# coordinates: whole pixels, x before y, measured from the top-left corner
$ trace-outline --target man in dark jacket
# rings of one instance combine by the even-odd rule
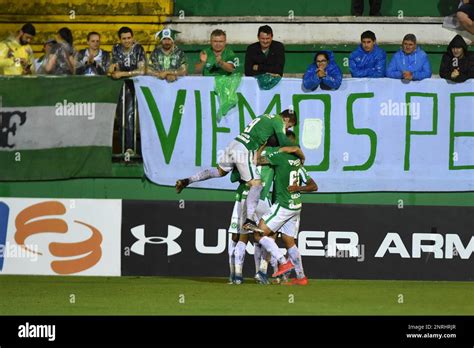
[[[474,78],[474,55],[468,51],[468,47],[465,41],[460,35],[456,35],[452,40],[447,48],[447,52],[443,55],[440,67],[440,77],[455,82],[463,82],[470,78]]]
[[[245,60],[245,76],[254,76],[268,73],[282,76],[283,75],[285,60],[285,52],[284,45],[280,42],[273,40],[273,32],[271,27],[267,25],[259,27],[258,34],[258,40],[260,41],[250,45],[247,48]]]

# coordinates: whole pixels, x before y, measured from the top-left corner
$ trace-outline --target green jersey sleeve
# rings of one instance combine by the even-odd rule
[[[277,166],[280,165],[285,164],[285,158],[284,158],[286,154],[279,151],[279,148],[271,148],[266,150],[265,151],[265,157],[267,158],[271,165]]]

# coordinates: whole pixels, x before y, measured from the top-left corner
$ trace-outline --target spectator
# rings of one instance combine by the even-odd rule
[[[57,43],[52,46],[50,53],[46,56],[43,68],[45,73],[53,75],[73,75],[75,72],[75,52],[73,48],[73,38],[71,30],[66,27],[62,27],[56,34],[56,39]]]
[[[107,73],[110,62],[110,53],[101,49],[100,48],[100,34],[96,32],[90,32],[87,36],[87,42],[89,47],[79,51],[76,58],[77,64],[76,73],[79,75],[106,75]]]
[[[33,74],[35,70],[33,51],[29,44],[32,40],[36,33],[35,27],[31,23],[27,23],[14,35],[0,42],[0,75],[24,75]]]
[[[51,50],[51,48],[58,42],[54,39],[50,39],[45,42],[43,46],[43,50],[44,54],[40,57],[36,59],[35,60],[35,69],[37,74],[41,74],[44,73],[43,66],[43,65],[46,60],[46,58],[49,54]]]
[[[112,52],[112,59],[109,68],[109,73],[113,79],[117,79],[141,75],[145,74],[146,64],[145,52],[142,46],[134,41],[133,30],[128,27],[121,27],[118,32],[120,43],[114,45]],[[119,101],[117,105],[118,131],[119,133],[119,145],[123,152],[127,153],[133,157],[136,151],[135,134],[135,92],[134,85],[132,80],[125,80],[124,85],[124,93],[120,93]],[[125,125],[125,130],[123,130],[123,125]]]
[[[314,62],[307,69],[303,79],[303,85],[305,89],[313,91],[320,85],[322,90],[335,90],[340,87],[342,80],[342,72],[335,62],[333,54],[331,51],[321,51],[315,54]]]
[[[401,79],[409,81],[414,80],[422,80],[426,78],[430,78],[432,74],[430,63],[427,54],[419,47],[417,47],[416,38],[414,34],[406,34],[403,40],[402,47],[393,56],[387,70],[387,77],[397,79]]]
[[[361,44],[356,50],[352,52],[349,58],[349,64],[352,77],[363,77],[380,78],[385,76],[386,62],[386,52],[377,45],[375,34],[371,31],[364,31],[361,36]]]
[[[238,66],[238,59],[233,51],[226,47],[226,33],[220,29],[216,29],[211,33],[210,40],[211,46],[200,52],[200,62],[195,65],[195,72],[200,73],[204,76],[229,75],[234,72],[236,67]]]
[[[455,82],[463,82],[470,78],[474,78],[474,55],[468,52],[468,47],[465,41],[460,35],[456,35],[452,40],[447,48],[447,52],[443,55],[440,67],[440,77]]]
[[[172,29],[164,29],[155,35],[160,39],[161,45],[156,47],[151,54],[147,70],[147,75],[158,77],[160,79],[166,79],[169,83],[177,80],[179,76],[185,76],[187,73],[187,67],[184,52],[174,44],[176,36],[179,32]]]
[[[369,0],[370,10],[369,15],[372,16],[381,16],[381,4],[382,0]],[[364,11],[364,0],[352,0],[352,15],[357,16],[362,16]]]
[[[458,8],[456,15],[460,23],[465,30],[474,35],[474,0],[463,0],[463,5]]]
[[[112,60],[109,69],[109,74],[115,79],[140,75],[145,74],[145,65],[146,63],[145,52],[142,46],[134,41],[133,32],[131,28],[127,27],[121,27],[118,32],[118,36],[121,42],[117,44],[115,44],[112,50]]]
[[[252,44],[247,47],[245,59],[245,76],[254,76],[267,73],[283,76],[285,61],[285,50],[284,45],[280,42],[273,40],[273,32],[271,26],[265,25],[258,28],[258,42]]]

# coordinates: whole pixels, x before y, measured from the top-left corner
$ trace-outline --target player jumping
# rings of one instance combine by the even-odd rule
[[[241,179],[246,182],[249,187],[249,191],[247,199],[246,213],[247,219],[245,225],[249,228],[256,228],[256,221],[255,212],[262,189],[260,174],[258,173],[254,159],[256,151],[274,134],[281,146],[291,146],[292,144],[285,134],[286,130],[297,124],[297,116],[295,112],[287,109],[278,115],[271,115],[265,114],[254,119],[226,148],[223,156],[220,160],[217,168],[210,168],[199,172],[189,178],[177,180],[175,187],[178,194],[186,187],[192,183],[219,177],[226,176],[235,166],[239,172]],[[305,158],[304,154],[300,151],[298,155],[303,162]]]

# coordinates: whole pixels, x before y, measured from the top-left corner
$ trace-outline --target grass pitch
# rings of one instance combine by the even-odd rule
[[[69,277],[47,276],[17,276],[1,275],[0,280],[0,315],[474,315],[474,283],[468,282],[394,281],[328,280],[310,280],[310,284],[305,287],[271,285],[267,286],[255,284],[252,279],[247,279],[244,285],[226,285],[226,278],[176,278],[154,277]]]

